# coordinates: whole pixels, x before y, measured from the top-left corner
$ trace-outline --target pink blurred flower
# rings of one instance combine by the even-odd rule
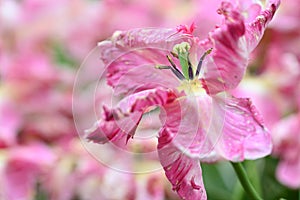
[[[66,140],[55,148],[58,159],[51,171],[46,174],[44,178],[43,186],[48,195],[49,199],[58,200],[68,200],[73,198],[102,200],[117,199],[132,200],[136,194],[135,188],[136,186],[134,175],[132,174],[123,173],[119,172],[100,164],[97,160],[85,151],[82,151],[81,141],[77,138],[74,138],[70,140]],[[108,152],[100,152],[104,154]]]
[[[212,161],[220,156],[228,160],[237,162],[246,159],[256,159],[269,154],[272,146],[269,132],[264,126],[260,115],[249,99],[236,98],[226,96],[227,91],[236,87],[242,79],[246,69],[250,53],[255,48],[263,34],[266,25],[272,18],[280,2],[276,1],[269,4],[266,10],[256,13],[251,22],[246,23],[239,7],[228,2],[222,2],[221,7],[217,13],[224,15],[224,22],[213,31],[209,33],[209,37],[202,41],[192,35],[193,26],[187,27],[181,26],[177,31],[168,29],[133,30],[125,32],[118,32],[114,34],[111,41],[106,41],[99,44],[101,51],[101,59],[108,67],[107,81],[114,89],[115,94],[122,94],[126,96],[119,103],[117,107],[112,109],[105,107],[103,116],[93,129],[88,130],[88,139],[101,144],[109,142],[122,146],[133,136],[143,114],[158,106],[163,110],[160,117],[164,124],[159,132],[158,145],[158,153],[166,174],[174,189],[184,199],[206,199],[206,194],[203,184],[199,160]],[[165,57],[171,51],[174,59],[169,56]]]
[[[282,3],[279,10],[278,9],[278,14],[275,18],[276,20],[270,24],[270,27],[280,31],[283,32],[298,32],[299,34],[299,26],[300,26],[299,22],[300,14],[296,8],[297,8],[300,6],[300,2],[299,1],[291,0],[284,0],[286,1],[282,1]]]
[[[5,162],[2,164],[4,165],[0,172],[1,174],[1,188],[0,190],[3,195],[4,199],[18,200],[21,199],[28,200],[33,198],[35,194],[33,188],[35,188],[38,183],[40,183],[42,175],[48,171],[55,161],[56,157],[49,148],[42,144],[30,144],[27,146],[18,146],[9,150]]]
[[[1,94],[0,96],[0,149],[3,148],[13,145],[17,144],[17,134],[21,124],[21,120],[20,115],[13,104],[7,101],[7,99],[3,98]]]
[[[273,152],[275,156],[279,157],[279,164],[277,168],[276,175],[279,181],[285,185],[292,188],[300,188],[300,156],[299,158],[300,150],[300,113],[294,114],[280,121],[274,128],[272,132],[273,136],[274,146],[274,152]]]
[[[5,94],[9,100],[11,105],[19,117],[19,127],[21,135],[26,137],[29,135],[37,135],[47,139],[52,139],[73,133],[75,133],[75,130],[71,116],[72,116],[71,110],[72,86],[73,75],[68,71],[56,68],[50,58],[41,53],[33,52],[25,49],[16,55],[7,53],[8,54],[3,54],[0,60],[3,64],[0,73],[3,79],[3,83],[2,87]],[[1,117],[5,117],[1,112]]]

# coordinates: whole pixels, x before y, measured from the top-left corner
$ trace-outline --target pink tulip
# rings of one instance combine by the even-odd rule
[[[35,193],[33,189],[40,180],[41,176],[49,170],[56,158],[49,148],[41,144],[31,144],[27,146],[18,146],[8,151],[8,156],[4,165],[3,169],[0,173],[2,173],[1,177],[2,181],[2,185],[1,189],[3,194],[4,199],[17,200],[21,199],[28,200],[33,198]]]
[[[199,160],[214,161],[219,157],[236,162],[246,159],[256,159],[268,155],[271,151],[272,146],[269,132],[264,126],[262,118],[250,99],[237,98],[225,95],[227,91],[236,87],[242,79],[246,69],[250,53],[256,47],[262,36],[266,25],[272,18],[278,6],[278,1],[269,4],[267,8],[254,17],[251,22],[246,23],[239,7],[229,2],[222,2],[218,13],[224,16],[224,22],[213,31],[209,33],[209,37],[202,41],[193,35],[193,27],[180,26],[178,30],[162,29],[141,29],[115,33],[111,40],[100,43],[99,47],[102,51],[100,57],[107,66],[107,81],[114,89],[115,94],[122,94],[127,96],[121,100],[116,108],[110,108],[104,107],[104,114],[95,128],[88,131],[88,139],[101,144],[111,142],[124,145],[133,137],[143,114],[158,106],[164,111],[160,115],[163,125],[159,132],[158,145],[158,151],[161,163],[164,168],[167,177],[172,184],[175,191],[184,199],[206,199],[206,193],[204,188]]]

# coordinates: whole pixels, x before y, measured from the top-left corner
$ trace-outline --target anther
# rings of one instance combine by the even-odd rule
[[[197,66],[196,72],[195,76],[198,76],[200,73],[203,61],[206,56],[211,53],[212,49],[211,47],[210,49],[205,52],[201,57]]]
[[[179,57],[177,56],[179,55],[172,51],[170,52],[172,56],[178,59]]]
[[[155,68],[158,69],[171,69],[171,67],[169,66],[156,65]]]

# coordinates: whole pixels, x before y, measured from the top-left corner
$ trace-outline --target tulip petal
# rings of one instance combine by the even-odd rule
[[[160,115],[161,121],[165,122],[163,126],[164,126],[173,137],[172,144],[184,154],[191,158],[195,158],[199,159],[204,162],[214,162],[219,159],[214,150],[214,146],[209,135],[210,127],[209,125],[212,124],[212,98],[207,95],[203,95],[205,96],[195,98],[193,97],[189,97],[178,99],[172,103],[168,104],[163,107],[164,111]]]
[[[261,39],[268,24],[272,19],[275,13],[279,6],[280,2],[280,0],[270,0],[268,4],[266,9],[261,11],[261,12],[255,19],[255,20],[251,22],[246,24],[246,32],[245,36],[247,40],[247,47],[249,52],[250,52],[257,46]]]
[[[270,22],[280,2],[276,1],[272,3],[256,17],[254,21],[246,23],[241,11],[228,2],[222,2],[221,6],[218,12],[224,16],[224,23],[209,34],[209,38],[201,42],[201,43],[206,49],[211,48],[214,50],[212,52],[207,58],[206,64],[204,68],[204,79],[207,91],[211,94],[219,93],[218,92],[235,88],[240,82],[244,76],[250,54],[257,45],[262,37],[267,24]]]
[[[189,157],[184,154],[176,147],[172,144],[173,135],[168,128],[163,128],[160,133],[160,136],[158,140],[158,152],[160,161],[165,171],[167,177],[173,186],[173,190],[177,192],[182,199],[193,200],[195,199],[200,200],[206,200],[207,198],[206,192],[203,183],[202,176],[202,172],[200,164],[199,159]]]
[[[133,91],[136,92],[148,89],[152,89],[158,87],[173,88],[178,85],[178,81],[174,75],[170,70],[160,70],[155,68],[155,66],[160,65],[168,66],[170,64],[166,58],[166,54],[170,54],[174,45],[186,41],[190,41],[191,38],[178,33],[175,29],[134,29],[129,31],[117,32],[115,33],[111,40],[106,41],[99,43],[100,52],[101,52],[100,58],[107,68],[107,83],[113,87],[116,94],[126,94]]]
[[[241,80],[245,72],[246,67],[248,58],[248,53],[244,44],[243,46],[244,39],[243,37],[245,33],[245,26],[243,17],[239,11],[233,7],[232,3],[226,2],[222,2],[221,7],[218,11],[225,16],[225,22],[221,26],[216,28],[214,31],[210,32],[208,40],[202,43],[207,43],[208,47],[213,48],[211,55],[208,56],[206,67],[204,73],[204,77],[208,88],[208,92],[212,94],[229,89],[236,87]]]
[[[133,137],[135,133],[137,127],[141,119],[143,114],[149,111],[156,106],[162,106],[167,103],[173,101],[176,97],[175,93],[170,90],[165,90],[161,88],[156,88],[158,89],[147,90],[131,95],[121,100],[116,108],[110,109],[105,106],[103,107],[104,111],[104,116],[96,123],[94,127],[87,131],[87,139],[97,143],[103,144],[109,142],[109,141],[125,145],[129,139]]]
[[[216,108],[217,113],[223,117],[224,117],[224,122],[221,135],[219,139],[219,143],[218,147],[222,156],[228,160],[237,162],[246,159],[257,159],[265,156],[271,153],[272,147],[272,143],[270,134],[263,122],[262,117],[256,108],[252,103],[250,99],[246,98],[236,98],[232,97],[226,98],[224,103],[224,99],[215,97],[214,100],[214,108]]]

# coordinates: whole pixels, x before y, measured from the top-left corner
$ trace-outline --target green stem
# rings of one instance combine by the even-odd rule
[[[245,193],[243,187],[238,180],[237,180],[234,186],[232,197],[232,200],[242,200]]]
[[[241,163],[237,163],[231,162],[232,165],[246,193],[249,195],[250,199],[257,200],[262,200],[262,199],[258,194],[250,182],[247,174],[244,168]]]
[[[258,169],[258,165],[261,164],[256,160],[257,161],[249,160],[245,160],[244,163],[245,169],[252,184],[255,189],[259,195],[262,195],[262,191],[260,178],[260,174]]]

